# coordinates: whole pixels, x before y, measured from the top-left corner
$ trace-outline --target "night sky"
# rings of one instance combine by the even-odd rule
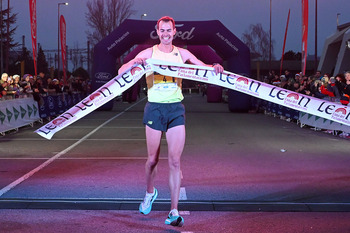
[[[156,20],[162,16],[169,15],[180,21],[193,20],[219,20],[240,39],[242,35],[248,28],[250,24],[261,23],[265,31],[269,31],[270,7],[270,0],[178,0],[174,1],[156,0],[135,0],[133,9],[137,12],[130,18],[135,19],[140,19],[142,13],[148,13],[142,20]],[[287,19],[288,10],[291,9],[291,15],[286,46],[286,51],[292,50],[298,53],[301,49],[301,0],[272,0],[272,38],[275,42],[275,54],[276,58],[280,58],[282,51],[283,41]],[[337,13],[340,13],[339,20],[339,25],[350,22],[350,0],[318,0],[318,55],[321,55],[325,39],[336,31],[337,17]],[[67,0],[69,6],[60,6],[60,13],[64,15],[67,23],[67,45],[71,48],[78,44],[79,48],[86,48],[86,31],[89,29],[85,20],[86,4],[87,0]],[[57,25],[58,3],[65,1],[59,0],[37,0],[38,43],[45,49],[57,49]],[[26,37],[26,46],[31,50],[29,15],[28,0],[11,0],[10,4],[13,8],[13,12],[18,14],[18,27],[15,40],[20,43],[23,35]],[[314,54],[315,28],[315,0],[309,0],[309,27],[308,54]],[[7,8],[7,0],[3,0],[3,8]]]

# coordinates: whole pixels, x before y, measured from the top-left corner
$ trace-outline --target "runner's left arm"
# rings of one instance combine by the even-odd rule
[[[198,65],[210,67],[214,67],[216,74],[218,73],[222,73],[224,70],[222,66],[220,64],[216,63],[212,65],[205,64],[205,63],[200,60],[194,55],[189,51],[185,49],[179,48],[179,50],[183,59],[183,60],[185,63],[188,62],[195,65]]]

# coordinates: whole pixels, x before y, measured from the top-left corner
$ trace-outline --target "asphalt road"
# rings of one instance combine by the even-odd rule
[[[185,218],[185,226],[181,229],[165,226],[164,221],[170,206],[166,146],[165,137],[162,142],[161,155],[156,182],[159,196],[154,205],[154,211],[148,216],[139,216],[137,208],[145,193],[144,166],[146,156],[145,135],[142,120],[144,99],[132,104],[117,102],[112,111],[96,111],[54,135],[53,139],[47,140],[32,132],[42,124],[38,123],[33,128],[26,127],[0,138],[0,232],[350,232],[350,181],[350,140],[300,127],[295,123],[287,122],[264,114],[230,113],[225,103],[207,103],[206,98],[196,94],[185,96],[187,134],[181,167],[183,176],[180,201],[180,208]]]

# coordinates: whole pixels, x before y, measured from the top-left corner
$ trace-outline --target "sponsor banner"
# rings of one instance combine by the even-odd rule
[[[287,37],[288,28],[290,17],[290,8],[289,10],[287,20],[287,22],[285,32],[284,40],[283,44],[283,48],[281,60],[280,69],[280,75],[282,74],[283,62],[285,50],[285,46]]]
[[[34,122],[40,119],[39,114],[37,102],[32,98],[24,98],[22,99],[5,100],[0,102],[0,132],[4,132],[24,126]]]
[[[49,139],[58,131],[64,128],[106,103],[126,90],[134,84],[147,72],[153,71],[168,76],[182,78],[216,85],[231,89],[293,109],[315,115],[350,126],[350,112],[346,107],[339,104],[323,100],[300,94],[258,81],[236,74],[225,71],[220,74],[215,74],[213,67],[196,66],[192,65],[166,62],[148,58],[146,66],[140,65],[132,68],[126,72],[117,76],[67,111],[35,132],[48,139]]]
[[[36,57],[37,51],[37,26],[36,7],[36,0],[29,0],[30,19],[31,31],[32,47],[33,53],[34,67],[35,71],[35,75],[37,75]]]
[[[40,118],[56,117],[60,114],[61,114],[80,101],[85,97],[83,93],[75,93],[71,94],[63,93],[59,95],[53,95],[43,96],[39,102],[39,114]]]
[[[66,72],[66,37],[66,23],[63,15],[61,15],[60,18],[60,35],[61,51],[62,63],[62,67],[64,79],[64,84],[66,84],[67,77]]]

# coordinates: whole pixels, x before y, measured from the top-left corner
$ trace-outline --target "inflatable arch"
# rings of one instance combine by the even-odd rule
[[[209,64],[216,62],[220,63],[225,62],[225,69],[231,72],[250,76],[250,52],[248,47],[218,20],[212,20],[210,21],[176,21],[176,25],[177,33],[174,39],[174,45],[187,48],[189,50],[204,62]],[[117,71],[116,60],[130,49],[134,48],[125,59],[125,61],[132,59],[138,52],[145,48],[153,45],[159,43],[158,37],[156,33],[156,21],[134,20],[127,19],[115,30],[94,46],[94,59],[92,83],[92,90],[95,90],[117,75]],[[229,91],[229,109],[232,111],[241,111],[247,109],[249,104],[249,96],[235,91]],[[102,108],[107,109],[112,109],[113,103],[109,102]],[[238,97],[241,101],[236,101]]]

